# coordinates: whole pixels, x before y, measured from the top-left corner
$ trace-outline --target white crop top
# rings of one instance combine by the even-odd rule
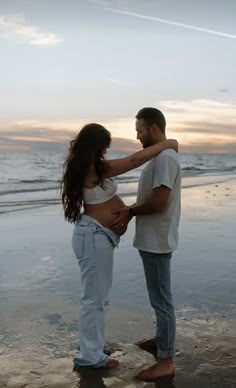
[[[117,185],[115,181],[114,180],[110,178],[105,178],[103,184],[104,189],[102,187],[98,185],[93,188],[89,189],[84,187],[83,190],[83,200],[85,204],[97,204],[105,202],[109,200],[115,196],[117,191]]]

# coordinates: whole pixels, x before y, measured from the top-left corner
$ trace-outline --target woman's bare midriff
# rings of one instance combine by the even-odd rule
[[[95,219],[105,227],[110,229],[112,224],[116,218],[117,216],[118,215],[111,213],[114,211],[119,211],[122,207],[126,206],[125,205],[121,198],[117,195],[116,194],[113,198],[105,202],[97,204],[90,204],[92,205],[85,204],[84,207],[84,214],[85,214]]]

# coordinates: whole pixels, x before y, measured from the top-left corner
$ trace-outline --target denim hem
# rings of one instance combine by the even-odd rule
[[[165,359],[170,358],[174,358],[176,354],[175,351],[158,351],[157,356],[159,357],[157,358]]]
[[[93,368],[97,368],[104,367],[107,363],[109,361],[110,357],[106,355],[104,359],[99,363],[98,363],[95,365],[93,365]]]
[[[112,349],[110,345],[106,342],[105,342],[104,346],[103,351],[105,355],[110,356],[112,353]],[[78,344],[77,350],[80,351],[80,344]]]

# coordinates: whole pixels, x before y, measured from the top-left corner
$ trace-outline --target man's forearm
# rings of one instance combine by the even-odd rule
[[[150,199],[138,205],[133,205],[129,208],[131,209],[130,213],[132,216],[141,215],[149,215],[162,210],[160,208],[159,210],[157,204],[153,202],[154,201]]]
[[[160,213],[166,210],[168,203],[171,190],[167,187],[163,185],[161,185],[161,186],[154,189],[153,189],[151,194],[149,198],[148,198],[143,202],[142,203],[131,206],[130,215],[130,216],[141,215],[148,215],[156,213]]]

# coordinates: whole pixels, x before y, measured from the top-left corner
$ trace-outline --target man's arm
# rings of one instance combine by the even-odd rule
[[[156,162],[154,169],[153,188],[150,197],[145,200],[144,202],[129,208],[125,208],[121,209],[121,211],[117,213],[118,216],[111,228],[115,231],[119,224],[126,224],[130,221],[133,216],[140,215],[150,215],[159,212],[163,212],[167,207],[171,191],[173,188],[174,184],[178,171],[178,167],[175,161],[171,157],[167,155],[157,157]]]
[[[115,214],[118,216],[111,227],[114,231],[119,228],[121,224],[127,225],[133,216],[140,215],[149,215],[154,213],[161,212],[165,210],[167,206],[171,190],[171,189],[166,186],[162,185],[161,186],[153,189],[150,197],[145,201],[139,205],[135,204],[130,207],[125,207]]]
[[[178,166],[176,162],[170,155],[166,154],[162,154],[155,159],[155,164],[154,169],[152,191],[151,196],[145,201],[133,209],[133,215],[142,215],[165,211],[168,205],[170,194],[174,186],[178,172]]]
[[[164,185],[160,185],[162,186],[153,189],[150,198],[149,198],[141,204],[129,207],[133,210],[132,211],[133,215],[145,215],[163,211],[166,209],[171,191],[171,189]]]

